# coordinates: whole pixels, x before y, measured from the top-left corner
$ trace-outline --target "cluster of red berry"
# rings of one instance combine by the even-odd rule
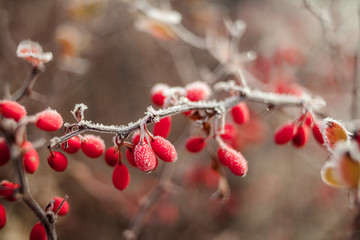
[[[284,123],[275,131],[274,138],[275,143],[281,145],[286,143],[292,141],[292,144],[296,147],[303,147],[308,142],[310,127],[312,130],[312,132],[315,139],[318,142],[322,145],[324,144],[324,140],[319,128],[320,123],[315,123],[312,116],[309,112],[305,112],[307,113],[303,114],[297,119],[293,121]]]

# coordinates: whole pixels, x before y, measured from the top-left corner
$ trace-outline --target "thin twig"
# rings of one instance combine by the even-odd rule
[[[360,6],[359,4],[358,15],[358,25],[359,23],[358,30],[358,37],[357,50],[355,58],[355,71],[353,85],[353,95],[351,112],[351,116],[353,120],[358,119],[360,118],[360,111],[359,107],[360,101]]]
[[[13,94],[12,99],[14,101],[18,101],[22,99],[23,97],[28,96],[29,96],[38,76],[39,76],[40,70],[38,67],[33,67],[31,72],[27,79],[26,79],[21,87]]]
[[[143,228],[146,218],[148,215],[151,208],[164,193],[166,193],[171,185],[171,178],[173,174],[173,170],[175,165],[174,163],[172,164],[168,164],[164,165],[159,182],[156,185],[144,198],[141,203],[139,210],[135,217],[132,221],[127,229],[123,233],[123,240],[133,240],[137,239],[140,233]]]

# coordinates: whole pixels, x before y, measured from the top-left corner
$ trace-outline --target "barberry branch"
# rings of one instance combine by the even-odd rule
[[[18,101],[22,99],[22,98],[26,96],[30,96],[31,92],[32,89],[36,81],[38,76],[39,76],[40,70],[38,67],[33,67],[31,72],[27,79],[26,79],[21,87],[14,93],[12,97],[11,97],[13,101]]]
[[[236,96],[229,97],[221,101],[208,101],[192,102],[185,98],[180,98],[179,102],[176,105],[163,109],[156,110],[152,107],[148,107],[144,117],[133,123],[126,125],[117,126],[113,125],[105,125],[81,119],[77,124],[64,124],[68,129],[77,128],[73,131],[71,131],[63,136],[52,138],[50,142],[50,148],[57,148],[72,137],[88,131],[118,135],[121,140],[127,138],[131,133],[145,125],[155,122],[162,118],[173,115],[192,110],[205,110],[209,115],[222,114],[228,109],[234,106],[238,103],[245,100],[252,102],[256,102],[266,104],[275,107],[292,106],[305,108],[317,112],[325,105],[325,101],[321,97],[313,98],[305,94],[300,97],[292,95],[287,95],[261,91],[235,85],[235,83],[231,81],[227,83],[218,83],[214,88],[237,92]]]
[[[39,205],[35,200],[31,194],[26,173],[22,159],[22,153],[18,144],[18,139],[19,135],[17,131],[20,129],[16,128],[11,124],[5,124],[2,120],[0,123],[0,129],[4,134],[10,149],[11,156],[14,163],[17,174],[19,181],[20,186],[19,191],[20,200],[21,200],[31,209],[41,222],[45,229],[49,240],[56,240],[57,238],[55,229],[56,215],[49,213],[47,214]],[[20,127],[25,127],[24,125]]]

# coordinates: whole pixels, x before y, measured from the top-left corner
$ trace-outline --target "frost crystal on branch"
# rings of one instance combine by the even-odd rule
[[[23,40],[18,46],[16,54],[17,54],[17,57],[25,59],[31,63],[35,67],[43,67],[43,64],[48,62],[52,60],[54,55],[50,52],[43,52],[43,50],[40,44],[36,42],[34,42],[30,40]]]

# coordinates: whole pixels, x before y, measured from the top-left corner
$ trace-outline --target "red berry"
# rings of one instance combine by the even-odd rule
[[[9,201],[15,201],[17,200],[14,195],[14,191],[18,189],[20,186],[19,184],[10,182],[11,181],[3,180],[0,184],[0,196],[4,197]]]
[[[10,150],[7,144],[5,139],[4,138],[0,138],[0,166],[5,165],[10,159]]]
[[[170,132],[171,128],[172,120],[171,116],[168,116],[161,119],[156,123],[155,123],[154,127],[154,131],[153,131],[155,136],[160,136],[164,138],[167,138]]]
[[[136,131],[136,133],[135,131],[132,137],[132,141],[134,146],[138,145],[140,141],[140,131]],[[144,139],[145,143],[147,143],[147,139],[145,137]]]
[[[206,139],[202,137],[196,136],[194,137],[190,137],[186,142],[186,149],[190,152],[195,153],[199,152],[205,147],[206,143]]]
[[[116,146],[111,146],[113,147],[108,148],[105,153],[105,160],[108,165],[113,167],[114,166],[119,162],[119,151]]]
[[[154,85],[154,86],[151,91],[151,99],[153,103],[159,106],[163,106],[165,101],[166,97],[164,93],[169,87],[168,85],[159,83],[159,84]]]
[[[44,227],[41,223],[42,222],[39,222],[35,224],[31,231],[29,240],[47,240],[47,238],[46,231]]]
[[[45,110],[37,114],[37,120],[35,123],[36,126],[40,129],[46,131],[55,131],[59,129],[60,129],[63,124],[63,120],[60,114],[55,110],[47,109],[49,110]]]
[[[25,152],[29,150],[33,149],[33,146],[31,142],[29,141],[24,141],[21,145],[21,149]]]
[[[314,124],[312,128],[312,131],[313,135],[317,142],[321,144],[322,145],[324,144],[324,140],[319,127],[321,123],[316,123],[318,124]]]
[[[224,129],[224,133],[220,135],[222,139],[227,140],[231,140],[235,137],[236,133],[236,129],[235,128],[232,124],[228,123],[226,125],[225,123]]]
[[[122,164],[117,164],[114,169],[112,177],[113,184],[117,189],[122,191],[123,190],[129,185],[130,179],[130,175],[128,169],[125,164],[121,163]]]
[[[35,172],[36,172],[37,168],[38,170],[39,164],[39,158],[38,154],[36,150],[32,148],[24,153],[23,157],[23,161],[26,172],[31,174]]]
[[[203,82],[198,81],[188,84],[185,88],[187,96],[187,97],[190,101],[194,101],[194,102],[208,99],[211,94],[211,90],[207,84]]]
[[[65,201],[60,209],[58,213],[59,216],[63,216],[67,215],[67,214],[69,211],[69,205],[67,201]],[[54,197],[53,199],[54,201],[53,212],[56,213],[58,209],[59,208],[61,203],[63,202],[64,198],[58,197]]]
[[[5,225],[7,220],[6,213],[4,206],[1,203],[0,205],[0,229],[2,229]]]
[[[250,116],[249,110],[247,106],[244,102],[241,102],[235,106],[231,109],[231,112],[234,122],[238,124],[245,124],[249,122]]]
[[[305,145],[307,143],[309,135],[309,130],[307,126],[305,125],[298,127],[297,131],[295,135],[292,140],[292,143],[297,147],[301,147]]]
[[[276,131],[274,135],[274,140],[276,144],[284,144],[288,142],[294,137],[295,133],[295,127],[294,123],[290,122],[292,123],[286,123],[280,126]]]
[[[246,174],[248,170],[248,166],[247,162],[243,156],[242,154],[237,152],[238,154],[239,155],[235,157],[234,162],[233,160],[229,166],[230,171],[236,175],[238,176],[242,176]]]
[[[83,153],[87,156],[91,158],[96,158],[100,157],[103,153],[105,149],[105,144],[103,140],[99,137],[94,135],[89,134],[84,136],[84,141],[83,141],[81,146]]]
[[[132,149],[128,148],[126,151],[126,156],[128,161],[132,166],[137,167],[135,160],[134,153],[134,149]]]
[[[54,151],[50,153],[47,159],[49,166],[56,171],[61,172],[67,169],[68,161],[65,155],[60,152]]]
[[[135,163],[139,169],[145,172],[149,172],[155,169],[157,165],[157,159],[154,152],[153,151],[148,144],[146,144],[144,140],[143,142],[136,145],[134,152]]]
[[[177,158],[177,153],[175,148],[169,141],[164,138],[160,136],[156,136],[151,142],[151,146],[155,154],[162,160],[168,162],[172,162],[176,160]]]
[[[223,166],[228,166],[231,171],[235,174],[239,176],[246,174],[248,169],[247,162],[241,153],[236,151],[228,146],[227,145],[223,145],[218,148],[218,158],[221,164],[225,165]]]
[[[81,147],[81,140],[76,136],[75,136],[71,138],[67,141],[67,148],[65,143],[61,144],[63,145],[61,146],[64,151],[68,153],[76,153]]]
[[[0,111],[1,113],[4,117],[14,119],[17,123],[22,117],[26,116],[26,111],[24,107],[18,103],[14,101],[4,101],[0,103]]]

